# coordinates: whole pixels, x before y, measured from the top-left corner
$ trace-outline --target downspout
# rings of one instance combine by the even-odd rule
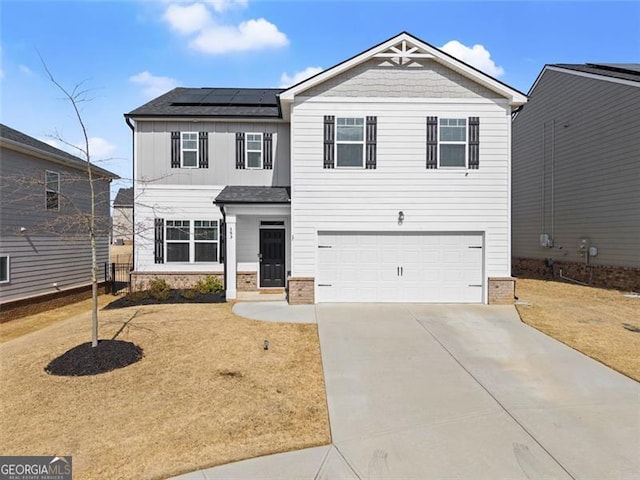
[[[226,248],[227,250],[226,231],[226,213],[224,207],[224,205],[220,205],[219,208],[222,215],[222,224],[221,233],[224,233],[224,250],[223,255],[224,253],[223,262],[223,283],[224,293],[227,289],[227,255]],[[214,203],[215,206],[215,200]]]
[[[135,209],[135,164],[134,160],[135,152],[135,126],[131,122],[129,117],[125,116],[125,121],[132,131],[132,186],[134,190],[133,206],[132,211],[132,239],[131,262],[131,267],[133,270],[135,263]]]

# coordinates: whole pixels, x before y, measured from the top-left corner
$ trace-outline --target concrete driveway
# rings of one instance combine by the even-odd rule
[[[640,385],[521,323],[513,306],[409,305],[333,305],[318,305],[316,310],[325,376],[333,445],[266,457],[210,469],[185,478],[432,479],[640,479]]]

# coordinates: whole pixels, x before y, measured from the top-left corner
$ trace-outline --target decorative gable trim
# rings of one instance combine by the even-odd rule
[[[367,50],[353,57],[291,87],[280,94],[280,100],[282,104],[291,104],[295,96],[340,74],[372,58],[379,56],[390,59],[397,58],[399,62],[410,62],[406,65],[411,65],[411,60],[419,58],[425,59],[424,55],[431,55],[430,60],[437,62],[447,67],[495,92],[497,96],[506,98],[513,107],[522,106],[527,100],[527,96],[515,89],[463,62],[435,47],[403,31],[398,35]]]

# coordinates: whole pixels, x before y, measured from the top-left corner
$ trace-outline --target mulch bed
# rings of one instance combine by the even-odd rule
[[[133,343],[119,340],[99,340],[97,347],[92,347],[90,342],[81,344],[69,350],[49,363],[44,370],[51,375],[64,376],[83,376],[100,374],[128,366],[142,359],[144,355],[142,349]]]
[[[159,300],[149,294],[145,296],[140,292],[135,292],[118,299],[110,303],[103,308],[105,310],[122,308],[134,306],[147,305],[169,304],[190,303],[225,303],[225,293],[211,293],[203,294],[197,293],[194,298],[184,298],[182,290],[171,290],[169,297],[165,300]]]

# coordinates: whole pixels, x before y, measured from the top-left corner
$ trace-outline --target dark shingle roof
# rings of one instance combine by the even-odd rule
[[[549,66],[586,73],[589,73],[603,76],[632,81],[640,82],[640,64],[616,64],[594,63],[587,63],[585,64],[553,64]]]
[[[71,167],[80,168],[86,170],[86,161],[69,153],[59,149],[0,123],[0,138],[8,140],[42,152],[47,154],[56,156],[61,162]],[[118,175],[96,166],[92,165],[93,171],[102,175],[114,178],[119,178]]]
[[[133,207],[133,187],[128,188],[120,188],[117,193],[114,202],[114,207]]]
[[[215,201],[218,204],[286,204],[290,203],[290,191],[289,187],[274,187],[252,186],[226,186],[216,198]]]
[[[178,87],[160,96],[126,114],[125,117],[187,116],[192,117],[238,117],[261,118],[281,118],[278,96],[284,89],[217,88],[190,88]]]

